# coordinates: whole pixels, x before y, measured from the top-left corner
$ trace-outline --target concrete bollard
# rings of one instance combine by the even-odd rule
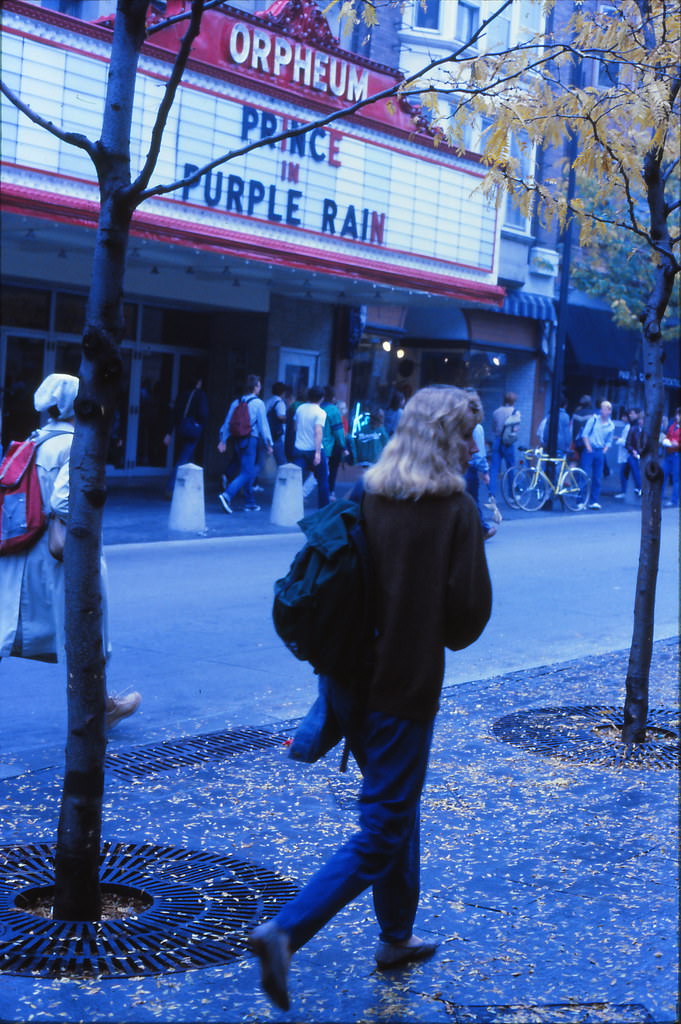
[[[188,463],[178,466],[170,510],[168,529],[174,531],[192,533],[206,533],[203,468],[192,463]]]
[[[302,482],[302,470],[294,464],[288,463],[278,467],[273,496],[270,521],[273,525],[284,526],[294,526],[304,515],[304,508]]]

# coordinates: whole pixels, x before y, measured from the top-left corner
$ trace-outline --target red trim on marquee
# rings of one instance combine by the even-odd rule
[[[359,278],[396,287],[420,290],[443,296],[502,307],[505,291],[502,287],[439,274],[390,267],[363,257],[353,257],[351,267],[344,255],[308,249],[279,241],[274,254],[271,240],[247,237],[231,231],[212,228],[208,237],[205,225],[182,224],[172,219],[137,210],[131,225],[131,235],[165,243],[252,259],[265,263],[278,263],[293,268],[316,271],[344,278]],[[98,222],[99,204],[75,197],[66,196],[48,197],[39,191],[21,186],[5,185],[0,196],[0,208],[7,213],[17,213],[94,229]]]

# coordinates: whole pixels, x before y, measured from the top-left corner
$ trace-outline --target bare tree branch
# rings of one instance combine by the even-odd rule
[[[192,17],[192,9],[181,12],[182,13],[155,23],[147,27],[146,34],[147,38],[158,32]],[[225,0],[205,0],[203,7],[205,11],[221,6]]]
[[[18,97],[5,83],[0,80],[0,89],[15,107],[27,116],[32,122],[41,127],[62,141],[82,149],[90,156],[96,164],[96,145],[83,134],[66,131],[35,112]]]
[[[150,146],[144,165],[137,178],[128,189],[128,194],[134,205],[136,198],[148,184],[157,162],[168,117],[185,69],[192,45],[200,30],[202,17],[205,9],[204,0],[192,0],[189,25],[182,41],[174,62],[171,74],[166,84],[163,98],[159,106],[151,135]]]

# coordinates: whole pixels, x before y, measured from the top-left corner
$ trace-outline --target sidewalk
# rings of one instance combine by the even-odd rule
[[[209,478],[204,483],[206,534],[175,533],[167,528],[171,503],[164,498],[165,477],[125,482],[115,477],[108,481],[109,492],[104,513],[103,541],[105,545],[161,541],[207,537],[246,536],[294,532],[299,532],[297,525],[289,528],[271,525],[270,518],[273,489],[273,481],[264,480],[264,491],[255,494],[261,510],[255,513],[242,511],[240,498],[235,499],[233,515],[226,514],[218,500],[219,483]],[[641,505],[613,499],[617,484],[612,475],[605,480],[601,500],[603,507],[601,512],[590,511],[575,513],[563,510],[528,512],[509,508],[499,494],[498,503],[504,521],[539,518],[550,516],[590,516],[613,512],[620,513],[637,509]],[[337,482],[336,493],[339,498],[347,495],[363,471],[361,466],[342,468]],[[306,514],[317,509],[316,489],[304,504]]]
[[[601,710],[585,729],[568,722],[550,756],[537,749],[551,743],[551,713],[522,716],[533,709],[621,707],[628,652],[617,652],[451,687],[444,693],[423,806],[423,885],[417,930],[442,942],[434,959],[409,969],[380,973],[374,969],[375,924],[368,894],[346,909],[294,957],[291,973],[292,1012],[283,1015],[260,992],[255,960],[243,951],[243,939],[254,918],[268,915],[293,884],[298,886],[355,826],[358,773],[338,774],[339,749],[314,767],[296,764],[285,756],[291,722],[207,738],[189,737],[144,748],[113,747],[107,775],[104,839],[113,844],[152,844],[146,877],[127,863],[127,883],[154,890],[154,904],[131,922],[109,924],[108,964],[118,964],[119,975],[85,980],[4,974],[0,985],[0,1021],[218,1022],[459,1022],[469,1024],[663,1024],[677,1020],[677,771],[671,768],[593,763],[594,749],[606,754],[615,750]],[[0,842],[14,847],[54,842],[61,776],[55,767],[1,782],[3,813]],[[678,641],[657,642],[651,676],[651,707],[671,710],[678,706]],[[132,934],[147,929],[150,946],[164,951],[167,969],[144,976],[120,976],[142,961],[122,955]],[[13,907],[18,880],[0,886],[0,939],[5,953],[19,942],[17,918],[29,918]],[[32,918],[24,948],[29,954],[52,924]],[[675,726],[656,734],[658,746],[671,756]],[[78,956],[96,955],[82,942]],[[226,960],[229,945],[238,956]]]

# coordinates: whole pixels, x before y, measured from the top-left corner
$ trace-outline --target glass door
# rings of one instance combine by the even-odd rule
[[[7,335],[5,344],[4,379],[2,383],[2,438],[3,452],[12,440],[24,440],[39,424],[39,418],[34,408],[33,399],[34,393],[44,378],[45,339],[25,336]]]
[[[168,452],[163,440],[169,425],[170,410],[172,398],[173,371],[174,353],[161,351],[147,352],[142,355],[136,461],[137,467],[156,468],[166,468]]]
[[[318,353],[290,348],[281,348],[279,362],[279,374],[278,379],[292,388],[295,399],[304,399],[308,388],[316,381]]]

